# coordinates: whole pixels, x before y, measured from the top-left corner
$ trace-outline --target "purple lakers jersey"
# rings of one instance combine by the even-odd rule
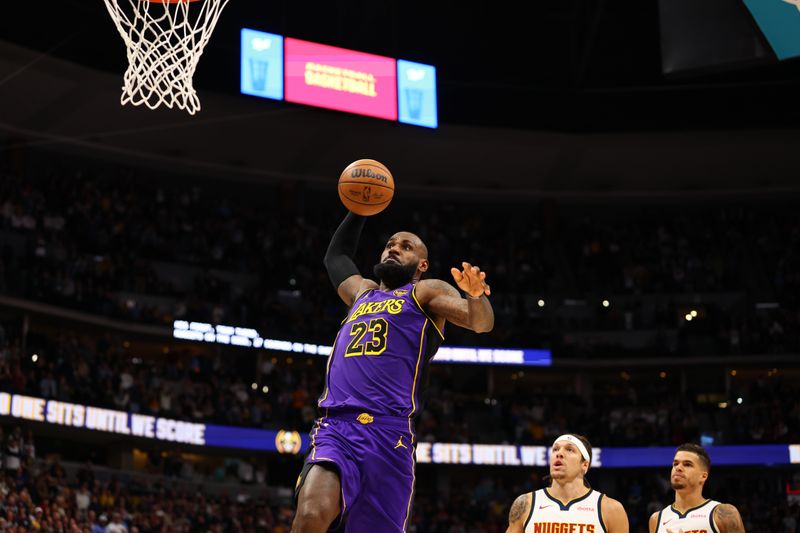
[[[362,410],[370,413],[397,416],[414,416],[420,411],[420,390],[427,365],[438,349],[443,339],[441,332],[418,304],[414,292],[415,284],[408,284],[394,290],[384,291],[377,289],[367,290],[356,299],[337,335],[328,363],[326,388],[319,400],[319,406],[331,410]]]

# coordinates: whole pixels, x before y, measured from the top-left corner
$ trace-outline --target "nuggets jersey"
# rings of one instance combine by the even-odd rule
[[[656,533],[667,533],[667,529],[674,532],[682,531],[684,533],[718,533],[716,527],[713,522],[713,510],[720,503],[712,500],[707,500],[706,502],[683,513],[680,513],[671,506],[665,508],[659,513],[658,518]]]
[[[421,388],[428,362],[435,354],[443,339],[441,333],[416,300],[414,284],[410,283],[391,291],[367,290],[356,298],[337,335],[328,363],[325,389],[317,404],[332,411],[341,410],[361,410],[369,413],[396,416],[413,416],[419,413]]]
[[[524,527],[524,533],[606,533],[606,528],[602,520],[601,507],[604,494],[591,489],[585,496],[572,500],[565,505],[550,495],[547,488],[533,492],[530,512]]]

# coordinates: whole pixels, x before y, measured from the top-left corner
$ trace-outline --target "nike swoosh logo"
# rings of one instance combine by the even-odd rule
[[[666,525],[674,519],[669,519],[671,520],[668,520],[664,522],[662,522],[662,525]]]
[[[540,504],[539,509],[543,509],[551,507],[553,507],[553,505],[541,506]]]

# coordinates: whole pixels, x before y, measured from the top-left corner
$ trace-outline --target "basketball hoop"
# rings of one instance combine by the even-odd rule
[[[223,9],[229,0],[103,0],[126,46],[129,66],[125,73],[120,104],[145,105],[152,110],[160,106],[182,109],[193,115],[200,110],[200,102],[192,83],[192,79],[200,58]]]

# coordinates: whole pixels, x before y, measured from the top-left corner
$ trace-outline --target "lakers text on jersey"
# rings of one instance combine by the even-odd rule
[[[413,283],[390,291],[368,290],[358,296],[339,330],[328,363],[325,390],[319,400],[319,407],[327,408],[330,412],[361,410],[373,415],[412,416],[420,411],[421,386],[424,381],[427,365],[435,354],[443,339],[442,334],[417,302]]]

